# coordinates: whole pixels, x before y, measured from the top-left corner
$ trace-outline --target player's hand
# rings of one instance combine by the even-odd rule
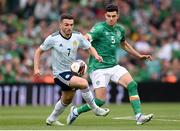
[[[41,76],[40,70],[38,69],[36,70],[34,70],[34,77],[36,78]]]
[[[32,81],[36,83],[40,83],[44,81],[43,80],[39,69],[35,70],[34,69],[34,74],[32,80]]]
[[[103,62],[103,58],[100,56],[98,54],[95,58],[97,60],[99,61],[97,62]]]
[[[152,61],[152,56],[150,55],[141,55],[140,59],[143,60]]]

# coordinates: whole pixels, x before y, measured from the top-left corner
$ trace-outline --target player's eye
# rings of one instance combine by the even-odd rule
[[[117,16],[115,15],[114,15],[110,16],[112,15],[107,15],[107,17],[111,18],[115,18]]]
[[[65,26],[71,26],[72,28],[73,24],[65,24]]]

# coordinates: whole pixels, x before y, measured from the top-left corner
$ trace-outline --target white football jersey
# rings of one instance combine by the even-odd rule
[[[64,37],[59,33],[61,32],[55,32],[47,37],[44,42],[40,45],[40,48],[45,51],[51,49],[51,60],[53,72],[54,77],[57,77],[59,74],[60,73],[67,71],[70,71],[70,67],[72,63],[72,62],[76,60],[77,52],[78,48],[89,49],[91,46],[90,42],[86,40],[82,34],[78,32],[73,32],[71,37],[68,39]]]

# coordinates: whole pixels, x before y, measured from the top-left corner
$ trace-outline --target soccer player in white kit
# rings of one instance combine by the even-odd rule
[[[73,75],[70,68],[72,62],[76,60],[76,57],[78,48],[82,48],[88,50],[89,53],[93,56],[94,56],[97,61],[102,62],[103,60],[101,56],[100,57],[94,48],[93,48],[89,42],[85,39],[81,33],[73,31],[74,21],[73,17],[69,14],[62,14],[60,20],[59,24],[60,28],[59,31],[49,35],[36,51],[35,53],[34,62],[34,73],[35,77],[39,76],[40,74],[40,57],[42,53],[48,50],[51,50],[51,57],[52,67],[55,84],[56,84],[60,86],[62,91],[62,95],[60,99],[56,104],[53,111],[47,119],[46,122],[47,125],[64,125],[57,120],[59,115],[63,112],[66,107],[71,103],[74,96],[76,90],[79,89],[81,90],[83,99],[84,99],[93,110],[94,113],[99,116],[105,116],[109,113],[109,109],[105,108],[101,108],[96,105],[94,99],[94,97],[89,89],[89,86],[87,80],[78,76]]]

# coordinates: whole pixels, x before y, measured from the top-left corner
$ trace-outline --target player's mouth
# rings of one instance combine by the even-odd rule
[[[73,32],[70,30],[65,31],[69,34],[71,34]]]
[[[114,24],[114,21],[110,21],[109,24],[112,25]]]

